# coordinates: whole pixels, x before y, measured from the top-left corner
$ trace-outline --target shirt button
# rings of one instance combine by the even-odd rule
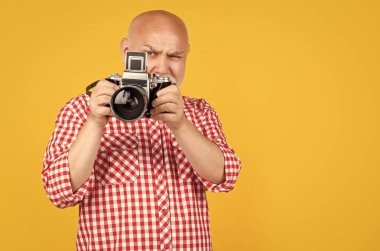
[[[162,179],[162,175],[159,175],[158,178],[161,179]]]

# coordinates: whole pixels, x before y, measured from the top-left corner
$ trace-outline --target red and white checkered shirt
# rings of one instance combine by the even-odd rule
[[[56,127],[47,147],[43,162],[42,177],[47,196],[60,209],[80,204],[79,222],[76,245],[79,250],[212,250],[206,190],[217,192],[228,192],[233,188],[241,167],[240,161],[233,151],[227,144],[221,129],[221,125],[215,112],[207,102],[202,99],[183,98],[185,106],[184,113],[200,132],[219,146],[223,153],[226,181],[218,185],[209,182],[195,173],[172,133],[163,122],[145,118],[132,122],[124,122],[112,117],[104,129],[98,154],[90,178],[73,194],[69,174],[68,152],[79,131],[84,124],[89,113],[89,95],[80,95],[69,101],[60,111],[56,120]]]

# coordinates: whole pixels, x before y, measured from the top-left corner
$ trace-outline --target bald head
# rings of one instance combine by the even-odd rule
[[[127,36],[128,40],[133,40],[134,36],[138,35],[146,30],[149,31],[158,31],[162,33],[167,32],[171,32],[176,33],[178,37],[182,39],[184,43],[189,44],[188,32],[185,24],[181,18],[167,11],[161,10],[153,10],[151,11],[144,12],[135,17],[132,21],[128,30],[128,34]]]

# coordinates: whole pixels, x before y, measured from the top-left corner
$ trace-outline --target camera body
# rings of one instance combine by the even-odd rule
[[[152,101],[156,98],[156,94],[159,90],[172,84],[171,80],[167,77],[148,73],[146,65],[147,63],[147,52],[126,52],[125,62],[126,68],[122,75],[114,74],[110,75],[107,80],[121,87],[115,92],[111,98],[110,107],[114,115],[119,119],[125,121],[134,121],[144,117],[150,117],[150,111],[152,108]]]

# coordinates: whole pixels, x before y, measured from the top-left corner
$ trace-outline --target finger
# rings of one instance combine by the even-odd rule
[[[156,95],[158,96],[156,97],[159,97],[167,93],[171,93],[172,92],[177,93],[181,94],[180,93],[179,89],[177,85],[172,84],[172,85],[169,86],[162,89],[158,91]]]
[[[114,116],[111,109],[107,107],[99,106],[94,109],[94,113],[93,114],[98,117],[113,116]]]
[[[103,106],[110,103],[111,101],[111,97],[107,95],[100,95],[102,96],[98,96],[94,99],[94,103],[99,106]]]
[[[174,103],[165,103],[151,110],[151,114],[168,113],[177,113],[180,108],[180,106],[178,104]]]
[[[178,94],[172,93],[167,93],[157,98],[152,101],[152,106],[155,107],[159,106],[165,103],[178,103],[179,99],[179,98]]]
[[[116,89],[116,88],[118,85],[106,80],[101,80],[97,83],[96,88],[98,88],[103,86],[107,86],[111,88]]]
[[[116,89],[114,88],[112,88],[108,86],[102,86],[100,87],[96,90],[94,92],[92,96],[96,97],[102,95],[107,95],[111,96],[115,93]]]

